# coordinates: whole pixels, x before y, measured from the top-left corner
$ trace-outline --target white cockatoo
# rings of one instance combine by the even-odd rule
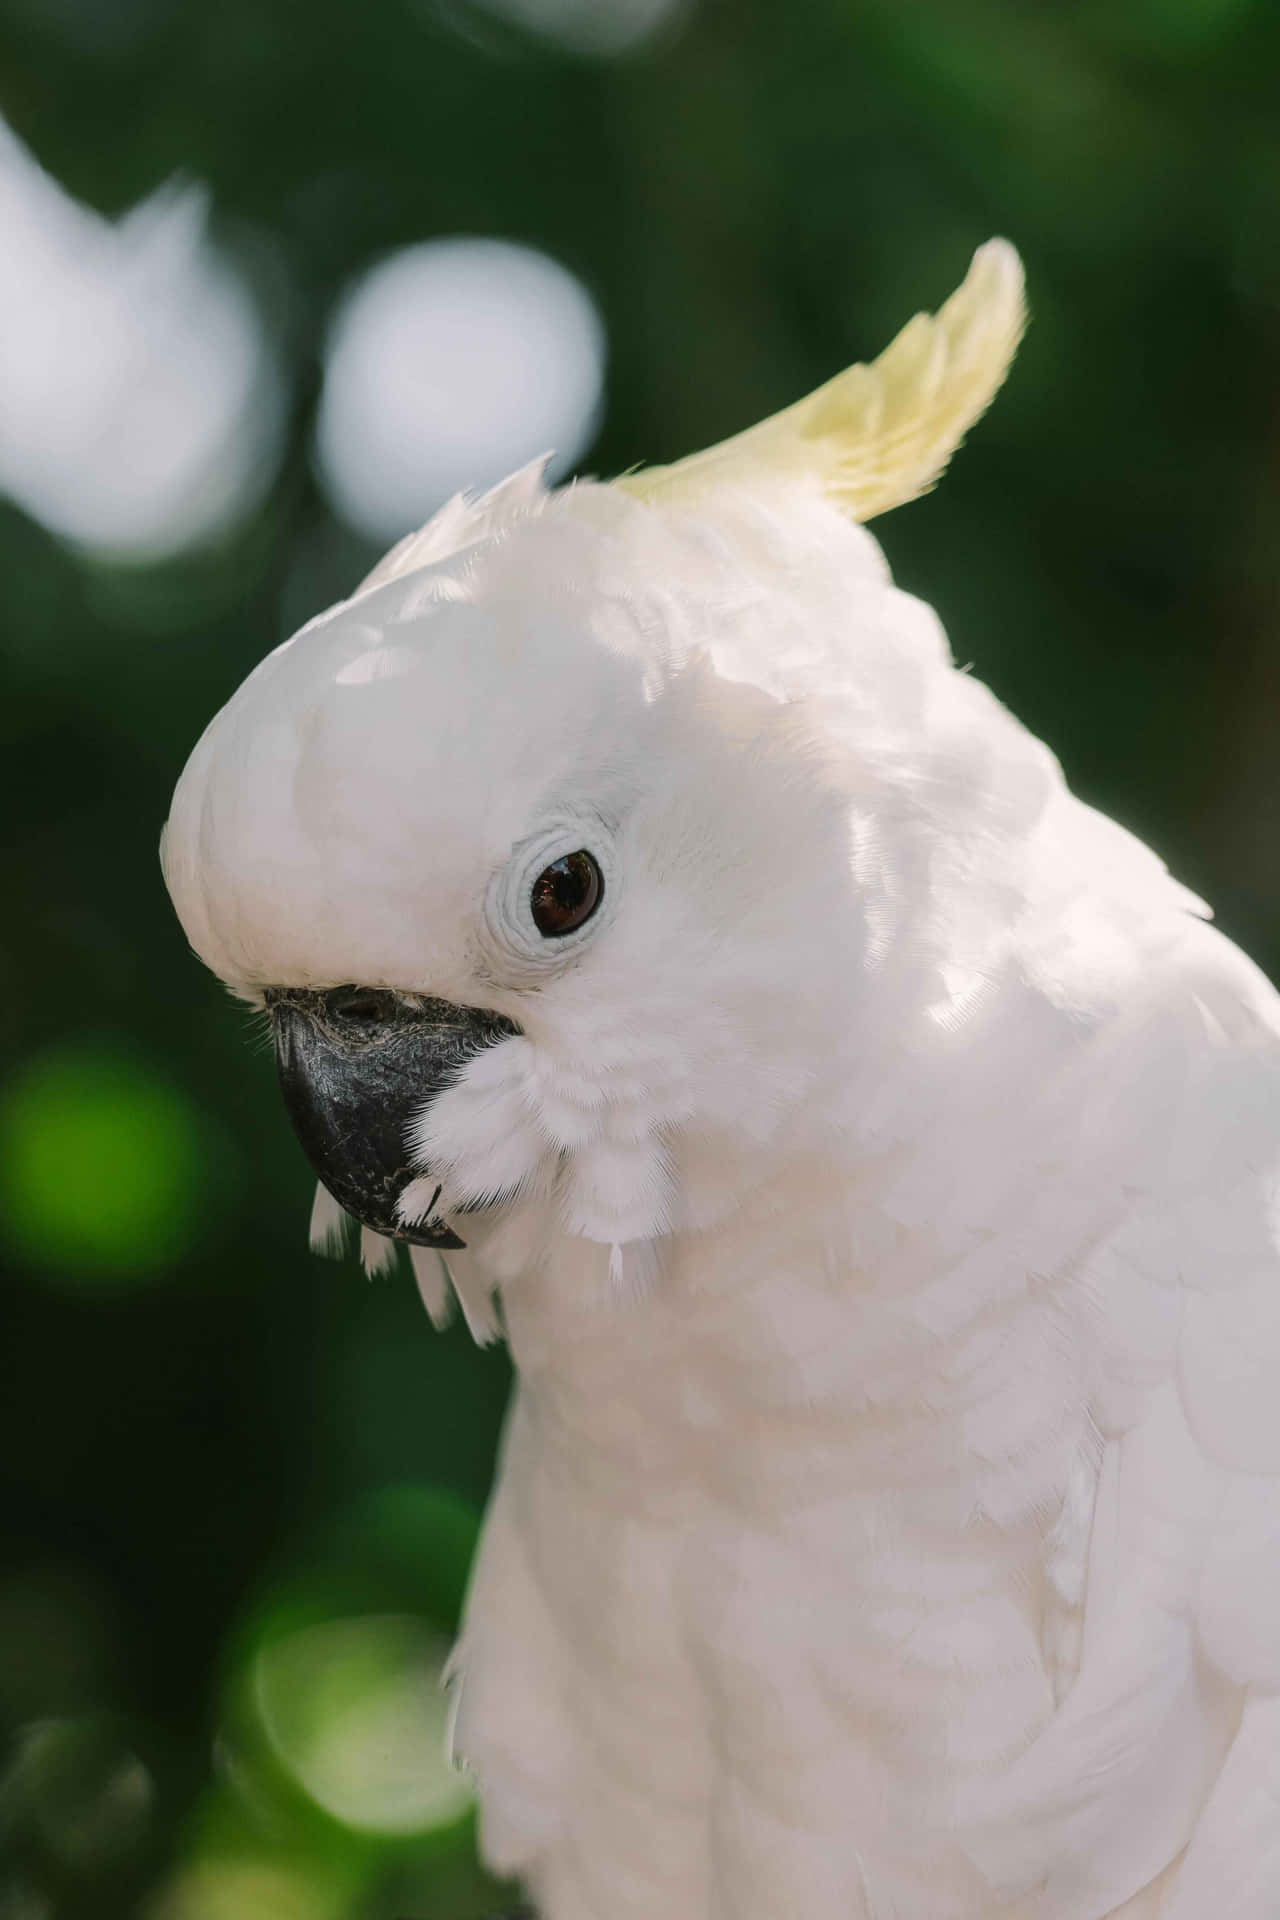
[[[508,1339],[518,1379],[453,1674],[455,1747],[479,1780],[484,1856],[523,1882],[548,1920],[1274,1920],[1280,1908],[1280,999],[1148,849],[1070,794],[1055,760],[950,653],[935,614],[895,586],[864,520],[927,489],[1001,383],[1024,323],[1017,253],[994,240],[936,317],[917,316],[884,354],[732,441],[671,467],[549,491],[530,468],[478,501],[456,500],[254,671],[205,732],[178,784],[163,850],[168,885],[195,951],[239,995],[269,1008],[287,1105],[320,1178],[315,1236],[362,1221],[367,1264],[406,1240],[433,1316],[455,1288],[476,1336]]]

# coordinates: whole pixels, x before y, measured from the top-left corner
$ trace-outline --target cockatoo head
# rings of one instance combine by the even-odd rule
[[[381,1235],[453,1247],[513,1209],[535,1207],[563,1233],[617,1245],[708,1221],[733,1202],[735,1176],[799,1115],[831,1066],[833,1014],[883,942],[889,902],[877,849],[912,802],[902,772],[948,662],[940,629],[926,608],[893,589],[877,545],[857,522],[928,487],[1002,379],[1023,324],[1021,268],[1011,247],[993,241],[937,317],[918,316],[876,364],[854,368],[780,416],[678,466],[550,492],[529,468],[476,503],[454,502],[391,553],[352,597],[319,617],[261,663],[207,728],[178,784],[162,848],[166,879],[192,946],[229,987],[269,1009],[286,1103],[319,1179],[341,1208]]]

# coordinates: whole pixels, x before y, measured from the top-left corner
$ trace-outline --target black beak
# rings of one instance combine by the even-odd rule
[[[424,1176],[424,1169],[411,1163],[405,1135],[409,1124],[475,1053],[520,1029],[500,1015],[439,1000],[410,999],[385,989],[345,986],[326,991],[270,990],[266,993],[284,1102],[302,1147],[321,1181],[344,1210],[381,1234],[427,1247],[458,1248],[465,1244],[438,1215],[408,1226],[399,1221],[396,1204],[409,1182]]]

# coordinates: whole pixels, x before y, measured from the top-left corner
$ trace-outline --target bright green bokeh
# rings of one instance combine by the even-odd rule
[[[413,1615],[375,1615],[315,1623],[265,1645],[256,1658],[252,1688],[260,1724],[280,1764],[318,1806],[349,1829],[387,1836],[424,1835],[455,1827],[469,1816],[473,1801],[472,1785],[446,1758],[447,1701],[439,1682],[449,1643]]]
[[[181,1871],[146,1910],[146,1920],[344,1920],[356,1910],[350,1889],[316,1864],[288,1859],[246,1856],[200,1860]]]
[[[140,1063],[98,1048],[50,1053],[27,1064],[0,1094],[0,1218],[6,1239],[21,1256],[57,1282],[73,1287],[126,1284],[165,1271],[189,1248],[203,1215],[205,1157],[200,1118],[191,1103]]]

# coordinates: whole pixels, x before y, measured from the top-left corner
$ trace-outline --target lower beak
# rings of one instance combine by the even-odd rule
[[[321,992],[288,989],[267,991],[281,1088],[294,1130],[319,1179],[346,1213],[383,1235],[423,1246],[458,1249],[466,1243],[437,1215],[409,1225],[400,1220],[397,1207],[405,1188],[428,1170],[412,1163],[406,1137],[410,1125],[476,1053],[519,1030],[501,1015],[440,1000],[408,1000],[388,990],[350,986]]]

